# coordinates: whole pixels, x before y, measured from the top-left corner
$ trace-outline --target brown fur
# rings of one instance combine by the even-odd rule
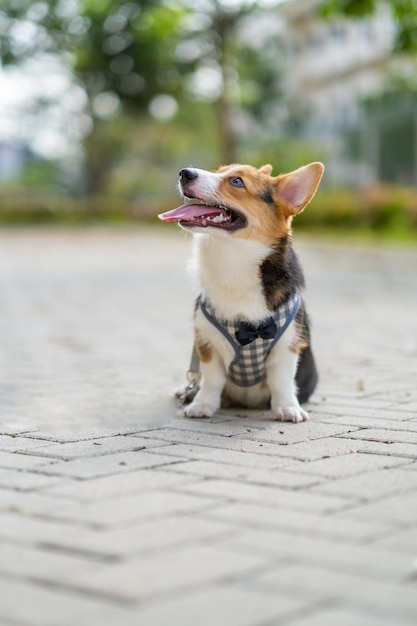
[[[196,350],[201,362],[205,363],[210,361],[213,357],[213,349],[210,343],[202,338],[200,334],[197,331],[195,334],[195,346]]]
[[[244,205],[245,215],[251,214],[249,223],[250,229],[249,237],[269,246],[275,244],[276,240],[287,235],[291,228],[291,212],[285,209],[286,203],[279,200],[277,194],[278,177],[274,178],[269,175],[272,167],[268,165],[259,169],[251,166],[237,166],[232,175],[234,177],[240,176],[244,180],[245,190],[233,188],[226,177],[222,182],[219,189],[223,204],[239,210],[240,205]],[[249,235],[246,228],[234,233],[234,237],[247,239]],[[218,169],[219,174],[234,166],[225,166]],[[268,195],[273,199],[273,206],[264,200]]]
[[[295,320],[296,334],[296,338],[290,346],[290,350],[297,355],[299,355],[303,349],[309,346],[308,328],[306,325],[306,314],[304,302],[302,302],[299,310],[296,316]]]

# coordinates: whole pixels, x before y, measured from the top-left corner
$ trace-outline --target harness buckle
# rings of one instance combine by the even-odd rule
[[[200,362],[195,345],[193,347],[189,369],[186,375],[189,384],[185,387],[184,391],[177,394],[179,408],[182,408],[186,404],[191,403],[199,390],[199,383],[201,378],[200,367]]]
[[[186,404],[191,403],[195,397],[199,389],[199,385],[198,384],[201,377],[199,373],[188,371],[187,374],[187,378],[190,382],[185,388],[183,392],[178,395],[178,407],[181,408]]]

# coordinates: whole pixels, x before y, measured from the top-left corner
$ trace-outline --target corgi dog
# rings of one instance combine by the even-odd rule
[[[237,406],[258,409],[271,408],[273,419],[296,422],[308,421],[308,414],[300,405],[308,400],[315,388],[318,377],[310,342],[309,322],[301,292],[304,286],[304,276],[298,259],[292,247],[292,221],[312,199],[322,178],[324,167],[321,162],[314,162],[289,173],[272,177],[272,165],[265,165],[258,169],[252,166],[236,164],[222,167],[214,172],[189,167],[180,171],[178,188],[188,203],[158,216],[163,221],[177,221],[181,227],[195,236],[197,268],[202,291],[197,301],[194,315],[195,345],[201,368],[201,385],[192,402],[183,409],[186,417],[212,417],[220,407]]]

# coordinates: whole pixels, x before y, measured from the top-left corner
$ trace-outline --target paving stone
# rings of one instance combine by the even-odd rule
[[[377,500],[387,496],[403,493],[417,489],[417,475],[412,474],[410,479],[410,472],[406,472],[399,468],[389,468],[363,475],[331,481],[326,484],[311,488],[309,493],[334,494],[352,499],[360,499],[368,501]]]
[[[145,439],[148,435],[151,439],[173,442],[194,444],[203,446],[216,447],[222,448],[223,446],[228,449],[236,449],[240,450],[242,446],[240,438],[236,438],[231,436],[226,436],[214,435],[193,430],[187,430],[163,428],[155,431],[149,431],[146,433],[141,433],[141,437]]]
[[[175,464],[149,469],[141,469],[121,474],[107,475],[82,481],[74,480],[61,485],[57,489],[53,487],[42,490],[44,494],[60,498],[89,502],[106,499],[110,500],[132,494],[137,494],[143,491],[153,489],[168,489],[185,482],[194,482],[199,479],[180,472],[168,471],[174,467],[182,467],[184,463],[180,462]]]
[[[247,467],[268,468],[272,469],[282,467],[287,467],[291,466],[295,468],[303,464],[291,459],[286,459],[271,455],[255,454],[247,451],[241,446],[240,450],[231,450],[227,448],[217,448],[208,446],[179,444],[152,450],[154,454],[158,455],[163,452],[166,456],[171,455],[183,459],[208,460],[225,464],[241,465]],[[283,445],[282,449],[286,449]]]
[[[214,507],[213,499],[203,496],[177,493],[176,492],[159,489],[121,497],[116,500],[103,500],[89,503],[81,502],[61,502],[56,508],[55,516],[66,521],[71,520],[77,524],[92,525],[96,527],[103,527],[119,525],[127,525],[151,518],[182,513],[189,513]],[[55,513],[51,511],[47,514],[52,517]]]
[[[44,442],[60,443],[72,443],[97,439],[101,439],[105,437],[113,437],[125,435],[130,435],[138,431],[138,426],[127,426],[119,425],[119,427],[111,428],[103,426],[95,428],[70,428],[64,427],[60,424],[51,424],[47,431],[38,429],[25,433],[26,437]]]
[[[401,410],[408,412],[409,412],[415,416],[417,413],[417,399],[412,400],[414,401],[406,402],[402,402],[401,405]]]
[[[399,443],[391,443],[376,441],[369,441],[365,439],[349,439],[352,449],[362,453],[375,454],[411,459],[417,459],[417,444]],[[340,436],[341,440],[345,436]]]
[[[172,456],[161,454],[154,454],[146,450],[141,450],[134,452],[124,452],[92,458],[83,458],[76,460],[60,462],[52,465],[46,465],[43,467],[39,467],[37,471],[42,471],[42,474],[48,474],[56,476],[64,476],[82,479],[94,478],[96,477],[116,474],[144,468],[150,468],[174,463],[180,460]]]
[[[223,414],[220,413],[218,417],[211,418],[210,420],[202,420],[188,419],[183,416],[178,416],[174,419],[165,421],[163,428],[156,429],[148,429],[148,431],[141,431],[137,434],[140,436],[150,433],[156,436],[159,430],[172,429],[203,433],[210,435],[225,436],[243,435],[244,436],[253,431],[262,428],[262,424],[261,420],[253,420],[249,421],[240,419],[237,419],[235,415]]]
[[[124,451],[138,451],[146,448],[147,449],[164,445],[164,443],[158,440],[146,439],[140,437],[122,436],[114,436],[112,437],[97,438],[90,440],[52,444],[38,447],[31,453],[41,456],[67,460],[76,459],[85,457],[89,458]]]
[[[32,517],[16,511],[16,507],[11,507],[10,511],[0,513],[0,541],[31,546],[55,548],[61,550],[65,549],[69,553],[95,555],[99,558],[129,556],[151,552],[158,553],[184,545],[195,544],[199,542],[207,543],[217,538],[225,537],[233,531],[233,525],[205,520],[198,517],[184,515],[195,510],[184,506],[185,499],[176,500],[177,511],[170,510],[167,518],[169,502],[165,503],[165,508],[161,516],[154,517],[155,511],[148,509],[151,516],[150,521],[143,515],[131,520],[128,526],[93,527],[82,525],[74,525],[74,521],[61,519],[57,514],[57,519]]]
[[[220,438],[221,442],[214,438],[204,438],[204,445],[200,440],[198,446],[192,443],[188,445],[180,444],[163,448],[163,452],[167,454],[182,455],[192,459],[212,458],[212,453],[205,451],[203,447],[213,447],[221,454],[217,456],[218,461],[221,457],[230,459],[232,463],[243,464],[243,459],[238,453],[235,457],[227,451],[258,455],[268,455],[272,458],[263,462],[264,466],[277,467],[282,462],[279,457],[284,457],[300,461],[311,461],[333,456],[337,456],[359,452],[401,457],[413,459],[417,457],[417,447],[413,444],[396,443],[390,444],[357,439],[352,439],[347,436],[338,436],[286,445],[280,445],[267,443],[253,442],[246,439],[235,441],[231,438]],[[257,465],[261,463],[255,456],[253,460]],[[156,448],[155,453],[159,453]]]
[[[78,555],[62,554],[48,550],[35,548],[25,545],[13,545],[2,542],[0,546],[2,555],[0,562],[0,575],[23,579],[28,578],[41,582],[54,583],[58,575],[62,586],[69,586],[76,585],[78,578],[81,574],[99,572],[101,565],[100,561]]]
[[[88,422],[83,426],[70,424],[67,426],[59,423],[53,424],[48,424],[48,429],[41,430],[39,429],[26,434],[27,437],[53,443],[72,443],[110,437],[125,436],[132,435],[138,432],[140,424],[130,425],[123,423],[109,425],[98,422],[92,427]],[[149,427],[145,427],[144,430],[149,430]]]
[[[416,471],[417,469],[417,461],[412,461],[414,462],[409,463],[406,465],[404,465],[404,469],[407,470]]]
[[[260,445],[249,444],[250,441],[285,445],[351,432],[350,427],[337,425],[304,423],[300,424],[268,422],[264,425],[260,425],[255,429],[250,429],[243,433],[229,434],[230,441],[224,441],[218,434],[214,435],[200,430],[183,430],[164,428],[157,431],[150,431],[149,436],[156,438],[160,437],[171,441],[185,442],[192,444],[225,447],[232,449],[238,449],[242,447],[251,452],[259,452]],[[272,447],[263,445],[265,453]],[[271,450],[277,450],[274,446]],[[146,436],[147,432],[141,435]]]
[[[373,626],[393,626],[393,616],[385,616],[381,614],[377,616],[371,614],[369,610],[358,608],[347,608],[345,604],[340,606],[315,608],[308,614],[291,621],[291,626]],[[413,626],[414,622],[412,618],[406,620],[403,615],[401,619],[401,626]]]
[[[35,430],[28,429],[27,425],[19,424],[18,421],[9,422],[0,421],[0,435],[10,435],[14,436],[19,435],[27,436],[31,434]]]
[[[417,458],[417,448],[414,444],[394,443],[391,444],[350,438],[348,434],[347,436],[342,436],[330,437],[323,440],[295,444],[287,448],[279,448],[278,452],[280,456],[288,456],[295,459],[306,461],[311,461],[333,456],[338,456],[351,453],[362,453],[386,455],[412,459]],[[345,441],[341,445],[339,441]]]
[[[79,582],[89,589],[116,597],[137,602],[161,594],[169,593],[225,580],[253,571],[268,562],[269,558],[246,555],[233,554],[215,547],[191,547],[180,550],[173,554],[144,557],[137,561],[115,564],[104,565],[100,571],[91,576],[88,572],[80,575]]]
[[[171,442],[186,443],[192,445],[205,446],[228,450],[234,450],[242,452],[278,456],[282,455],[291,457],[290,451],[293,447],[287,446],[290,436],[284,437],[281,446],[278,441],[272,442],[263,439],[258,429],[252,439],[246,437],[242,438],[238,436],[227,437],[207,434],[193,431],[185,431],[173,429],[160,429],[156,435],[154,430],[149,435],[154,438],[159,437],[164,440]],[[296,440],[300,438],[306,442],[308,438],[304,438],[298,430],[298,437],[296,436]],[[347,429],[336,429],[337,434],[338,433]],[[309,444],[311,447],[311,440]]]
[[[300,489],[318,484],[321,479],[317,476],[309,476],[305,467],[306,474],[290,470],[289,468],[259,469],[252,467],[247,469],[240,465],[224,464],[212,461],[189,461],[170,466],[166,469],[173,475],[177,473],[205,478],[226,478],[241,481],[247,484],[268,485],[293,489]]]
[[[207,479],[206,481],[177,487],[183,492],[211,496],[232,502],[252,502],[282,509],[328,513],[342,509],[347,505],[343,497],[334,496],[330,497],[322,496],[309,492],[289,491],[281,488],[262,485],[252,485],[242,482],[223,479]],[[358,500],[357,495],[352,495],[352,500]]]
[[[408,468],[413,464],[413,460],[374,454],[355,453],[315,460],[305,464],[304,469],[301,467],[299,471],[308,473],[311,476],[320,476],[335,479],[362,474],[379,469],[383,469],[393,467],[399,467]]]
[[[32,454],[23,454],[12,452],[8,452],[0,451],[0,468],[5,468],[23,470],[30,470],[40,465],[45,465],[45,459],[39,457]],[[51,459],[50,463],[53,463],[55,460]]]
[[[72,538],[76,534],[82,535],[83,529],[71,522],[60,519],[56,519],[33,517],[21,514],[16,506],[11,506],[9,510],[0,513],[0,540],[4,541],[8,541],[19,544],[36,545],[47,543],[63,545],[68,545],[66,537]],[[69,546],[75,547],[74,539],[69,539]]]
[[[0,488],[13,489],[21,491],[29,491],[41,489],[52,485],[59,484],[63,480],[55,476],[50,476],[27,471],[21,471],[13,469],[0,468]]]
[[[358,439],[368,441],[373,441],[387,443],[394,443],[417,444],[417,427],[415,432],[408,430],[399,430],[376,428],[366,428],[349,434],[349,438],[354,439]]]
[[[235,437],[221,437],[196,433],[189,433],[181,431],[161,431],[160,437],[170,441],[189,442],[190,446],[188,452],[195,450],[197,445],[218,448],[222,450],[235,450],[241,452],[291,458],[302,461],[309,461],[327,456],[334,456],[356,452],[357,442],[348,439],[349,435],[346,435],[346,441],[341,442],[336,436],[303,441],[289,445],[287,441],[281,445],[264,441],[255,434],[255,440]],[[401,455],[407,455],[408,448],[401,448]],[[361,447],[370,447],[361,442]],[[178,450],[170,448],[175,454]],[[178,448],[182,450],[187,448]],[[202,458],[199,454],[198,458]]]
[[[90,598],[63,590],[38,586],[29,581],[12,580],[0,579],[0,595],[2,599],[0,606],[0,618],[5,620],[9,619],[13,625],[17,623],[27,626],[86,626],[94,623],[102,625],[106,619],[108,624],[126,624],[126,618],[129,612],[125,609],[112,603]]]
[[[367,429],[380,428],[388,430],[398,431],[417,432],[417,421],[409,418],[400,421],[398,420],[391,420],[375,418],[366,418],[366,423],[362,417],[351,416],[343,415],[345,416],[340,416],[322,419],[321,422],[333,424],[338,424],[358,427],[358,429]],[[355,436],[361,434],[360,431],[356,431]]]
[[[2,434],[4,435],[0,435],[0,450],[5,451],[9,451],[13,452],[25,450],[32,450],[42,445],[42,443],[27,436],[15,435],[6,435]]]
[[[149,521],[145,519],[136,519],[130,523],[128,527],[124,527],[73,529],[72,532],[58,533],[53,537],[43,539],[42,544],[59,548],[66,548],[73,551],[105,557],[130,558],[137,558],[147,554],[166,554],[187,546],[209,545],[236,532],[234,527],[228,524],[202,519],[193,515],[186,515],[193,511],[188,509],[180,508],[177,513],[169,512],[169,516],[153,518]]]
[[[365,401],[362,407],[349,406],[348,408],[342,403],[339,405],[331,405],[325,402],[317,411],[317,416],[321,417],[325,415],[339,416],[351,418],[352,417],[361,417],[363,426],[366,426],[367,420],[374,418],[390,420],[396,419],[400,421],[407,419],[407,415],[397,407],[394,409],[389,409],[375,408],[367,405]],[[316,413],[314,412],[311,414],[315,417]]]
[[[391,528],[390,521],[383,521],[375,519],[367,519],[366,514],[362,520],[351,512],[323,516],[309,512],[292,511],[288,510],[281,514],[275,509],[247,503],[230,503],[203,514],[204,519],[211,519],[235,524],[242,528],[279,529],[293,533],[296,541],[299,534],[309,536],[313,535],[319,537],[338,539],[344,539],[349,542],[356,543],[362,543],[388,534]]]
[[[391,560],[393,554],[395,555],[402,554],[406,555],[413,563],[414,570],[413,575],[409,577],[415,579],[417,576],[417,528],[415,527],[403,530],[399,530],[395,533],[387,537],[381,537],[375,541],[375,547],[380,549],[389,551],[389,559]]]
[[[332,436],[349,433],[357,428],[338,424],[327,424],[310,421],[305,423],[295,424],[285,422],[283,423],[273,423],[255,431],[246,438],[258,441],[273,442],[280,444],[293,444],[301,442],[305,442]]]
[[[326,567],[339,572],[366,577],[376,580],[382,580],[387,582],[400,583],[413,577],[417,569],[417,562],[410,553],[392,551],[388,552],[387,548],[390,544],[390,538],[381,537],[371,544],[356,544],[346,541],[344,537],[336,537],[329,535],[318,536],[313,534],[309,536],[299,534],[294,539],[294,533],[280,529],[262,529],[258,528],[242,530],[231,537],[227,536],[220,540],[223,548],[243,553],[271,555],[285,562],[304,563],[312,567]],[[396,536],[401,537],[401,533]]]
[[[5,497],[0,502],[0,507],[3,511],[26,515],[30,515],[58,521],[71,522],[77,526],[108,527],[114,525],[127,525],[151,518],[160,517],[164,515],[199,511],[214,508],[215,504],[212,498],[179,493],[165,489],[152,489],[119,497],[115,499],[103,499],[89,502],[59,499],[51,496],[35,497],[39,494],[12,494],[10,498]]]
[[[362,577],[360,573],[356,575],[338,572],[320,567],[295,564],[288,564],[284,566],[277,566],[269,572],[260,574],[253,582],[255,588],[265,588],[285,590],[291,589],[300,591],[304,589],[332,599],[336,602],[344,602],[348,600],[358,607],[372,612],[377,615],[389,616],[398,623],[398,620],[404,619],[409,621],[415,618],[417,607],[417,597],[413,586],[399,584],[394,586],[387,582],[370,580]]]
[[[355,440],[333,437],[326,438],[296,443],[289,445],[265,444],[258,450],[255,446],[256,454],[272,454],[274,448],[276,457],[285,457],[296,460],[305,462],[323,458],[330,456],[338,456],[355,452],[358,444]],[[242,442],[245,450],[248,447],[246,443]]]
[[[172,624],[184,626],[213,626],[213,624],[227,624],[227,626],[252,626],[256,625],[286,623],[282,621],[291,618],[300,611],[310,611],[310,604],[301,599],[284,595],[277,589],[274,596],[261,591],[222,584],[219,588],[201,590],[187,597],[181,597],[138,611],[137,616],[138,623],[150,626],[162,626],[166,624]]]
[[[408,525],[417,523],[417,490],[415,490],[397,495],[389,496],[380,501],[365,503],[367,504],[354,505],[348,510],[344,512],[344,517],[351,519],[365,519],[369,522],[376,520],[400,527],[404,527]],[[338,522],[338,514],[335,514],[334,519]]]
[[[309,402],[310,412],[315,414],[320,412],[320,410],[324,405],[337,406],[343,405],[347,410],[350,407],[362,408],[365,406],[376,409],[386,408],[387,401],[378,394],[373,395],[366,392],[355,392],[351,389],[349,393],[336,393],[330,389],[326,391],[326,395],[324,397],[321,393],[313,395]]]
[[[0,511],[10,511],[36,517],[54,517],[59,518],[61,512],[68,508],[74,507],[74,502],[70,499],[57,499],[55,495],[50,495],[48,489],[45,489],[27,492],[8,489],[0,489]],[[61,484],[66,485],[72,479],[61,479]]]

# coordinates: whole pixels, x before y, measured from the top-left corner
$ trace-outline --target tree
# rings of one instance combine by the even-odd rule
[[[0,11],[0,51],[3,66],[24,64],[28,59],[50,55],[59,56],[64,64],[70,68],[75,81],[83,90],[86,96],[87,110],[91,121],[90,130],[85,139],[86,171],[87,191],[91,194],[101,190],[107,171],[111,166],[122,142],[119,134],[115,143],[115,134],[107,131],[103,147],[103,132],[106,126],[105,111],[110,102],[116,111],[118,105],[130,115],[143,115],[154,96],[165,91],[177,95],[181,85],[181,66],[175,67],[170,63],[171,51],[180,41],[183,31],[181,22],[186,10],[179,5],[167,6],[163,1],[145,0],[138,2],[119,2],[115,0],[81,0],[76,4],[58,0],[46,0],[34,3],[30,0],[4,0],[2,6],[5,11]]]
[[[397,25],[397,34],[395,44],[395,51],[402,52],[417,52],[417,0],[391,0],[388,4],[391,9],[393,17]],[[342,15],[350,17],[361,17],[370,15],[376,11],[379,0],[325,0],[320,8],[322,15],[327,16]]]
[[[204,29],[187,35],[187,43],[193,45],[195,51],[199,51],[194,76],[201,74],[203,81],[205,71],[210,72],[212,77],[217,77],[217,85],[211,94],[206,94],[212,102],[216,112],[218,133],[221,143],[221,161],[228,163],[237,161],[241,131],[239,127],[244,113],[254,120],[261,120],[269,104],[277,98],[281,68],[279,47],[277,33],[271,30],[269,35],[264,33],[254,37],[257,21],[268,14],[256,0],[244,0],[232,3],[221,0],[187,0],[187,5],[192,7],[192,17],[200,17],[205,25]],[[270,22],[274,23],[274,12],[272,12]]]
[[[122,101],[138,110],[146,108],[151,98],[165,88],[172,93],[180,88],[182,65],[176,65],[176,72],[171,71],[173,67],[172,51],[184,35],[182,20],[187,10],[180,5],[159,0],[145,0],[121,2],[114,0],[80,0],[76,3],[59,0],[43,0],[34,3],[30,0],[3,0],[0,16],[0,52],[3,65],[20,64],[36,55],[52,54],[62,56],[71,67],[77,80],[86,90],[90,98],[104,91],[110,91],[116,94]],[[161,71],[166,66],[167,72]]]
[[[265,49],[240,36],[247,18],[262,11],[256,0],[244,0],[233,4],[216,0],[141,0],[121,2],[117,0],[79,0],[75,3],[62,0],[3,0],[0,16],[0,52],[3,65],[20,64],[37,55],[58,55],[71,70],[75,80],[85,92],[91,128],[85,142],[88,191],[94,193],[102,188],[106,173],[117,153],[117,144],[113,152],[107,144],[104,155],[101,137],[108,120],[102,118],[107,106],[138,119],[148,115],[149,108],[161,98],[175,110],[175,102],[185,105],[188,100],[197,99],[212,102],[216,114],[221,160],[228,162],[236,160],[238,137],[236,108],[243,109],[256,118],[262,114],[262,108],[276,96],[275,87],[279,65],[271,54],[265,58]]]

